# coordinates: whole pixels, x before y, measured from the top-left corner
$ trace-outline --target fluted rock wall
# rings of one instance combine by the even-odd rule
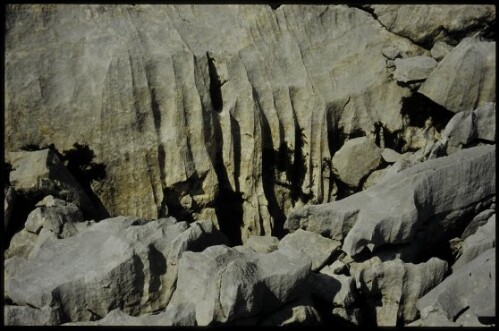
[[[381,123],[386,132],[402,131],[401,101],[412,93],[410,89],[397,83],[391,76],[382,50],[392,46],[406,56],[429,55],[429,51],[403,36],[404,27],[397,28],[397,19],[387,29],[365,9],[342,6],[282,6],[273,11],[270,6],[194,6],[12,5],[7,7],[5,86],[5,141],[7,150],[16,151],[28,145],[54,145],[59,151],[68,150],[76,143],[87,145],[95,152],[95,162],[106,165],[106,177],[92,187],[111,215],[132,215],[154,219],[167,213],[179,218],[212,220],[227,232],[240,232],[243,240],[251,234],[271,234],[279,231],[289,211],[294,207],[333,201],[337,183],[331,168],[331,159],[345,135],[371,132],[375,123]],[[489,24],[496,11],[490,6],[454,23],[452,31]]]

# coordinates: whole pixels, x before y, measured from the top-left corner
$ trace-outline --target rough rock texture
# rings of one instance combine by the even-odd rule
[[[462,244],[462,253],[457,260],[452,266],[453,271],[454,270],[466,264],[472,260],[483,252],[489,249],[496,247],[496,220],[495,215],[489,218],[487,222],[483,225],[479,226],[475,233],[471,235],[464,240]]]
[[[4,258],[9,258],[14,256],[18,256],[28,258],[36,243],[39,238],[39,236],[24,229],[16,233],[12,238],[7,249],[4,254]]]
[[[145,313],[165,306],[161,297],[167,292],[165,277],[167,270],[167,258],[175,239],[188,228],[185,222],[176,223],[172,218],[146,222],[133,218],[119,217],[105,220],[90,227],[85,231],[66,239],[47,241],[39,252],[20,267],[6,280],[5,291],[12,301],[20,305],[29,305],[40,308],[48,304],[58,304],[69,321],[90,320],[98,316],[106,316],[109,311],[118,307],[123,307],[124,312],[132,314]],[[209,237],[213,235],[206,232],[205,236]]]
[[[33,195],[36,197],[52,195],[73,203],[83,210],[91,215],[94,215],[94,208],[89,198],[70,172],[66,169],[57,155],[50,149],[35,151],[11,152],[6,154],[6,159],[12,166],[9,179],[12,186],[16,191],[26,195]]]
[[[450,52],[453,48],[454,47],[442,41],[437,41],[432,47],[430,52],[432,57],[438,61],[441,61],[446,55],[450,53]]]
[[[200,253],[186,252],[180,261],[178,274],[177,287],[170,303],[171,307],[182,303],[186,306],[194,306],[197,324],[201,326],[233,321],[237,319],[246,318],[271,311],[288,302],[305,294],[307,290],[307,280],[310,274],[311,261],[296,251],[279,250],[263,255],[252,254],[248,255],[231,248],[219,245],[210,247]]]
[[[490,142],[496,142],[496,103],[489,102],[491,103],[486,103],[482,106],[474,110],[473,113],[475,116],[475,120],[476,138]]]
[[[437,61],[431,57],[425,56],[419,56],[403,59],[395,59],[394,63],[396,68],[393,75],[394,79],[400,82],[406,83],[418,81],[425,80],[437,65]]]
[[[358,187],[361,180],[380,165],[382,150],[370,139],[366,137],[361,137],[348,140],[335,154],[332,160],[333,171],[337,174],[342,181],[352,187]]]
[[[488,142],[495,142],[496,136],[495,126],[496,112],[496,104],[491,102],[489,103],[485,103],[483,106],[472,111],[465,111],[458,113],[452,117],[441,134],[442,140],[446,145],[446,153],[451,154],[454,152],[480,140]]]
[[[419,89],[418,92],[424,95],[438,104],[455,113],[463,111],[471,111],[476,108],[482,106],[487,102],[496,102],[496,71],[495,67],[496,57],[495,49],[496,47],[495,42],[482,41],[479,37],[470,37],[462,40],[438,65]]]
[[[195,326],[195,317],[192,310],[186,309],[181,309],[184,307],[179,307],[181,308],[176,310],[172,309],[166,309],[165,311],[152,315],[131,316],[119,309],[112,310],[110,313],[103,318],[95,321],[73,322],[62,324],[65,326]]]
[[[273,228],[281,226],[286,213],[297,203],[317,203],[330,201],[332,180],[327,162],[334,151],[330,145],[339,129],[348,135],[358,129],[368,133],[374,123],[381,122],[392,132],[401,129],[401,100],[411,92],[395,83],[387,70],[382,49],[390,45],[410,56],[421,55],[425,50],[385,29],[365,11],[347,6],[282,6],[273,11],[270,6],[193,6],[13,5],[7,7],[5,90],[5,149],[14,151],[28,144],[43,145],[53,143],[59,151],[70,149],[75,142],[87,145],[95,152],[95,162],[105,164],[107,177],[93,188],[111,215],[133,215],[146,218],[164,216],[164,205],[176,217],[184,212],[196,219],[215,219],[220,223],[229,222],[224,215],[226,196],[235,197],[231,203],[241,216],[243,240],[251,234],[271,234]]]
[[[428,293],[417,302],[417,307],[421,315],[421,325],[425,327],[427,320],[429,325],[435,325],[434,320],[443,320],[449,322],[456,321],[456,318],[465,311],[485,321],[491,318],[495,318],[496,266],[496,254],[495,249],[489,249],[473,260],[464,266],[456,270],[440,284]],[[469,326],[466,320],[457,325]],[[441,325],[444,323],[437,323]]]
[[[384,148],[382,151],[382,157],[385,162],[390,163],[394,163],[402,157],[402,155],[396,151],[392,149],[388,148]]]
[[[404,36],[418,43],[430,43],[435,40],[446,40],[455,41],[452,35],[457,35],[465,33],[472,33],[480,30],[495,21],[496,12],[494,6],[490,5],[486,6],[482,5],[443,5],[439,6],[417,5],[373,5],[372,8],[379,21],[389,30],[399,35]]]
[[[37,234],[44,228],[53,232],[61,238],[67,238],[77,233],[76,223],[84,221],[83,215],[77,206],[59,199],[55,199],[51,196],[48,196],[36,206],[40,206],[29,214],[25,224],[25,229],[29,232]]]
[[[322,268],[340,247],[341,243],[335,240],[333,240],[324,237],[319,234],[298,229],[298,230],[285,236],[279,243],[279,249],[293,249],[307,256],[312,262],[312,270],[316,271]]]
[[[39,309],[26,306],[20,306],[6,305],[3,307],[4,311],[4,325],[13,326],[48,326],[59,325],[61,320],[60,314],[57,309],[54,309],[48,306],[43,307]]]
[[[418,264],[406,263],[398,259],[377,264],[362,270],[357,276],[357,281],[360,285],[361,290],[369,296],[377,297],[381,296],[381,305],[375,307],[376,321],[378,326],[394,326],[398,325],[399,320],[403,323],[411,322],[416,319],[418,312],[416,308],[416,301],[442,281],[444,277],[448,267],[446,262],[436,258],[433,258],[425,263]]]
[[[495,210],[493,209],[486,209],[475,216],[469,223],[466,227],[461,236],[462,239],[465,239],[476,232],[479,227],[480,226],[485,224],[492,216],[494,223],[495,221]]]
[[[264,254],[272,252],[278,249],[279,241],[279,239],[275,237],[263,236],[252,236],[246,241],[245,245],[255,251],[255,252]]]
[[[450,156],[426,161],[415,165],[390,177],[381,183],[366,190],[333,203],[306,207],[289,215],[285,225],[289,230],[303,229],[321,234],[336,240],[343,241],[342,249],[348,254],[353,256],[361,252],[368,244],[371,251],[377,247],[389,244],[408,244],[415,245],[405,253],[414,253],[423,248],[427,249],[437,242],[442,234],[454,228],[467,210],[471,206],[495,195],[495,146],[479,146],[457,152]]]

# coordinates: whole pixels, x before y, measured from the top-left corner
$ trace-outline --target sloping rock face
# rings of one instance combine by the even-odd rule
[[[337,132],[369,131],[374,123],[381,122],[392,132],[401,128],[401,99],[411,93],[391,80],[381,49],[391,46],[413,56],[422,54],[425,50],[389,32],[363,10],[343,6],[282,6],[273,11],[269,6],[132,6],[12,5],[7,8],[6,53],[6,148],[13,151],[27,145],[46,145],[53,143],[58,150],[66,150],[76,143],[88,145],[96,154],[95,162],[106,164],[107,177],[93,188],[111,215],[133,215],[145,218],[164,216],[166,208],[175,216],[188,214],[195,219],[210,218],[222,223],[228,218],[220,204],[231,197],[235,216],[243,226],[243,239],[252,234],[270,234],[294,203],[317,203],[330,201],[333,181],[328,164],[333,152],[331,145]]]
[[[290,213],[285,225],[290,230],[301,228],[324,235],[343,242],[342,250],[353,256],[359,254],[365,246],[371,250],[384,245],[403,245],[398,248],[404,251],[403,244],[410,244],[420,248],[411,253],[417,253],[427,245],[437,242],[441,235],[450,230],[457,227],[467,209],[495,195],[495,145],[474,147],[457,152],[450,156],[436,159],[417,164],[396,174],[379,184],[371,187],[364,191],[333,203],[306,207],[300,210]],[[406,253],[411,254],[410,248]]]

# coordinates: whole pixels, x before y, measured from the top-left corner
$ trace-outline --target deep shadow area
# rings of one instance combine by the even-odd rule
[[[243,202],[242,194],[226,189],[220,189],[215,198],[215,211],[220,227],[220,231],[226,235],[229,240],[229,243],[231,247],[243,244],[242,243],[241,234],[241,227],[243,223],[243,210],[242,206]]]
[[[220,113],[223,108],[223,100],[221,90],[222,83],[220,81],[213,59],[209,56],[207,51],[208,66],[210,82],[210,95],[213,108],[216,112]]]
[[[94,192],[91,187],[91,183],[94,181],[102,181],[106,176],[106,166],[102,163],[96,163],[92,161],[95,157],[95,153],[86,145],[74,143],[72,149],[63,151],[62,156],[62,160],[67,168],[72,174],[90,199],[95,209],[94,215],[93,216],[97,218],[96,221],[109,217],[109,214],[99,198]]]
[[[445,126],[454,115],[454,113],[439,105],[420,93],[415,93],[410,96],[402,99],[401,114],[403,118],[407,114],[410,119],[410,125],[416,127],[423,128],[427,119],[431,116],[433,120],[433,125],[437,131],[444,130]]]

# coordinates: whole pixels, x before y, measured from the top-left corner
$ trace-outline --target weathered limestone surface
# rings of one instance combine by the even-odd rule
[[[216,198],[221,190],[240,193],[242,198],[243,222],[243,240],[251,234],[271,234],[275,222],[283,221],[277,210],[288,211],[298,201],[311,203],[328,202],[332,181],[326,161],[332,157],[328,141],[333,131],[343,129],[347,134],[356,130],[368,132],[374,123],[381,122],[392,132],[401,128],[401,99],[411,92],[397,85],[386,68],[381,49],[391,46],[413,56],[420,55],[425,51],[406,39],[389,32],[363,10],[342,5],[318,6],[282,6],[273,11],[269,6],[194,6],[12,5],[7,8],[6,50],[5,139],[7,150],[14,151],[29,144],[42,145],[53,143],[59,151],[70,149],[75,142],[88,145],[95,153],[95,162],[106,164],[106,178],[93,188],[111,215],[133,215],[146,218],[163,217],[165,204],[174,213],[183,210],[198,218],[217,218]],[[263,171],[273,176],[264,180]]]
[[[418,92],[426,96],[433,101],[451,111],[457,113],[463,111],[471,111],[487,103],[496,101],[496,69],[495,65],[496,61],[495,42],[483,41],[479,37],[475,36],[464,39],[439,63],[419,89]]]
[[[467,264],[456,270],[440,284],[417,301],[417,307],[421,315],[421,325],[445,325],[441,322],[434,323],[433,320],[442,320],[448,323],[452,322],[465,310],[469,310],[468,314],[476,317],[475,319],[469,318],[463,321],[456,320],[458,325],[469,326],[476,325],[476,318],[480,317],[489,319],[495,317],[495,308],[496,274],[495,270],[496,256],[495,247],[484,252]],[[469,325],[470,319],[473,324]]]
[[[41,308],[47,305],[58,305],[66,317],[71,321],[80,321],[91,320],[96,316],[104,317],[114,308],[123,307],[125,313],[136,315],[166,307],[170,285],[166,273],[170,271],[167,259],[172,252],[177,256],[179,252],[175,239],[189,232],[188,225],[184,222],[177,223],[172,217],[149,222],[134,218],[118,217],[104,220],[73,236],[65,239],[52,239],[45,242],[43,248],[38,250],[37,254],[24,261],[17,261],[17,266],[12,266],[6,281],[5,288],[6,295],[17,304]],[[207,244],[220,243],[216,228],[211,231],[205,231],[201,238]],[[196,249],[202,249],[203,245],[198,240]],[[187,249],[195,248],[187,245]]]
[[[415,165],[391,176],[379,184],[339,201],[321,205],[308,206],[289,214],[285,226],[292,231],[299,228],[318,233],[343,242],[342,249],[352,257],[368,246],[371,251],[377,247],[389,244],[399,244],[412,243],[416,251],[438,239],[440,235],[455,227],[469,207],[495,195],[495,145],[490,146],[479,146],[457,152],[449,156],[426,161]]]

